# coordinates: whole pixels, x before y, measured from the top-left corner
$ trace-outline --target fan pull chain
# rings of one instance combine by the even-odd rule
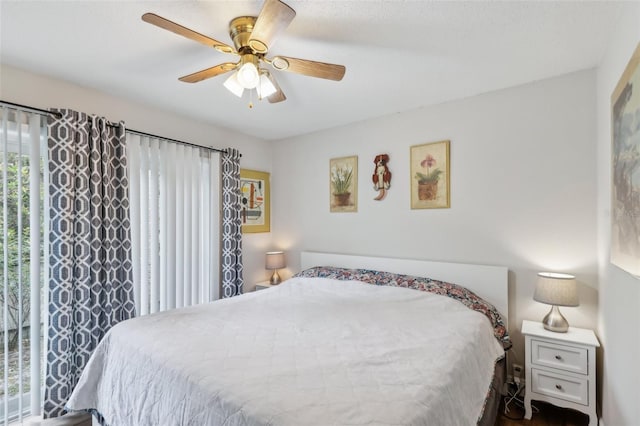
[[[249,90],[249,95],[250,101],[248,105],[249,109],[252,109],[253,107],[253,94],[254,90]]]

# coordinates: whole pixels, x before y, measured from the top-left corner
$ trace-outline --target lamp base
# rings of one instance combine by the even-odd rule
[[[273,274],[270,279],[270,284],[273,285],[277,285],[281,283],[281,278],[278,273],[277,270],[274,270]]]
[[[548,314],[544,317],[542,322],[545,329],[553,332],[564,333],[568,331],[569,326],[568,322],[564,316],[560,313],[559,308],[554,304]]]

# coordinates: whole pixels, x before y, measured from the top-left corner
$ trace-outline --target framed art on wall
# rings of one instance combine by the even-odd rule
[[[251,233],[270,232],[270,173],[244,169],[241,169],[240,175],[242,233]]]
[[[611,263],[636,276],[640,276],[640,44],[638,44],[612,95],[611,102],[612,150],[612,182],[611,195],[612,199],[611,214],[611,252],[610,257]]]
[[[357,156],[345,157],[330,159],[330,212],[357,212],[357,177],[358,173],[357,168]]]
[[[411,209],[450,208],[450,168],[449,159],[450,141],[446,140],[432,143],[412,146],[410,152],[411,194]]]

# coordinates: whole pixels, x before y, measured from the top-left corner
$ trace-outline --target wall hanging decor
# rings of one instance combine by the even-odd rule
[[[357,212],[357,156],[345,157],[330,159],[330,212]]]
[[[378,201],[382,200],[386,197],[387,191],[390,187],[391,177],[392,176],[387,165],[389,161],[389,154],[379,154],[374,159],[374,165],[375,163],[374,172],[372,178],[374,186],[374,189],[378,191],[378,195],[373,199]]]
[[[411,209],[446,208],[450,208],[450,167],[449,160],[450,140],[412,146],[410,150],[411,194]]]
[[[242,231],[244,233],[251,233],[270,232],[270,173],[244,169],[240,170]]]
[[[638,44],[611,97],[612,149],[612,187],[611,191],[612,201],[611,217],[612,222],[611,237],[611,263],[636,276],[640,276],[640,217],[638,213],[640,206],[640,44]]]

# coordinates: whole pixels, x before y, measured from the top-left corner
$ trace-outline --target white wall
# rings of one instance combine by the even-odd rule
[[[65,107],[106,116],[112,120],[124,120],[130,128],[205,145],[238,148],[243,153],[242,167],[267,171],[272,172],[272,234],[249,234],[244,236],[246,290],[267,277],[263,265],[264,251],[277,247],[287,250],[289,266],[284,277],[298,270],[300,249],[505,265],[510,268],[510,327],[522,363],[522,339],[517,331],[522,319],[540,319],[548,308],[531,300],[537,270],[548,269],[575,273],[581,283],[581,307],[562,309],[572,325],[597,328],[600,339],[602,414],[606,426],[635,424],[640,417],[640,398],[636,388],[640,380],[640,282],[609,263],[610,213],[610,95],[640,37],[640,4],[636,4],[636,13],[623,15],[598,72],[586,71],[432,107],[421,109],[278,142],[270,143],[66,82],[18,70],[4,65],[0,66],[0,99],[44,108]],[[451,209],[411,211],[409,199],[409,146],[446,139],[451,139]],[[348,155],[359,155],[359,213],[329,214],[328,159]],[[380,152],[391,155],[392,187],[386,200],[376,203],[370,181],[373,157]]]
[[[640,382],[640,366],[637,362],[640,358],[640,281],[609,263],[610,246],[611,166],[611,95],[640,39],[640,3],[635,3],[635,13],[628,13],[622,16],[610,41],[607,53],[598,69],[597,78],[598,156],[598,250],[600,285],[599,332],[603,347],[601,388],[602,392],[602,416],[606,426],[635,425],[640,421],[640,394],[637,387]]]
[[[104,116],[113,122],[123,120],[128,128],[196,144],[221,148],[231,147],[239,149],[242,154],[241,167],[271,172],[271,147],[269,143],[253,137],[193,120],[165,111],[66,82],[2,65],[0,69],[0,99],[11,102],[42,108],[69,108],[88,113]],[[270,247],[271,233],[243,235],[244,273],[246,284],[245,290],[251,290],[255,282],[265,279],[264,260],[264,252]]]
[[[542,269],[575,273],[581,285],[581,307],[561,309],[572,325],[595,328],[597,315],[596,183],[596,124],[595,71],[590,70],[436,106],[398,114],[274,143],[272,193],[274,246],[288,251],[289,274],[299,269],[299,250],[332,251],[346,253],[502,265],[510,269],[510,325],[519,361],[523,362],[523,340],[518,332],[522,319],[540,320],[550,307],[532,301],[536,273]],[[451,209],[410,210],[409,146],[446,139],[451,140]],[[329,159],[349,155],[359,156],[359,205],[357,213],[329,213]],[[388,152],[393,176],[389,194],[383,202],[375,201],[371,180],[374,155]]]

